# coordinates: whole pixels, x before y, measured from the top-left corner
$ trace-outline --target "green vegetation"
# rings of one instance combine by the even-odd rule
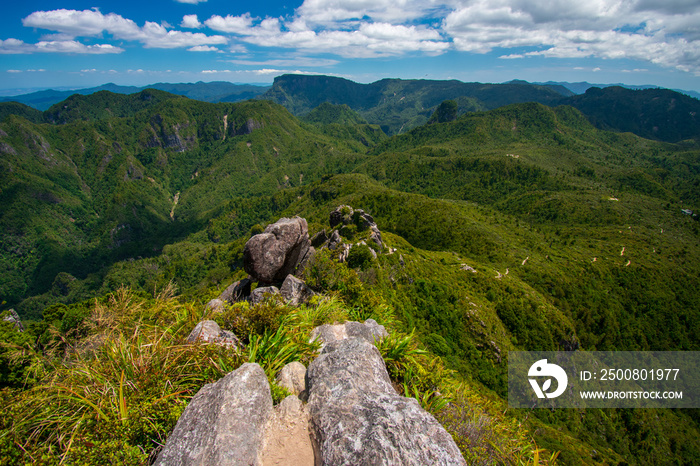
[[[24,461],[145,464],[156,443],[161,443],[196,389],[249,359],[262,362],[270,376],[285,360],[309,360],[308,332],[319,323],[373,318],[392,329],[392,337],[379,344],[397,391],[416,397],[444,423],[470,461],[513,464],[557,457],[562,464],[692,464],[700,460],[696,439],[700,433],[696,410],[506,410],[506,356],[509,350],[697,350],[700,345],[699,222],[681,209],[700,210],[700,150],[696,142],[666,143],[597,129],[576,108],[527,103],[465,114],[465,97],[435,93],[435,107],[449,97],[444,109],[449,116],[389,138],[376,126],[364,124],[345,107],[325,105],[303,123],[280,106],[266,101],[208,104],[158,93],[151,103],[105,95],[74,100],[65,124],[39,124],[14,114],[0,122],[0,300],[3,310],[14,307],[30,327],[23,335],[1,323],[0,374],[5,393],[0,424],[0,456],[13,463]],[[324,296],[311,305],[293,309],[272,300],[258,306],[234,305],[216,319],[248,344],[246,352],[234,352],[183,344],[184,337],[202,316],[203,304],[242,277],[242,248],[248,238],[279,217],[299,215],[308,219],[311,235],[328,227],[328,214],[342,203],[371,213],[381,230],[385,247],[353,247],[346,264],[338,264],[329,250],[319,253],[304,280]],[[368,236],[353,223],[338,228],[342,236],[358,243]],[[369,95],[343,81],[343,93],[359,101]],[[398,95],[413,83],[391,80],[382,84]],[[103,113],[108,99],[125,114],[121,118]],[[174,381],[168,389],[152,374],[161,372]],[[302,85],[294,76],[278,83]],[[303,109],[311,100],[290,102]],[[369,122],[367,113],[347,104]]]
[[[563,99],[561,103],[575,107],[585,114],[596,127],[603,129],[614,129],[620,131],[628,131],[646,138],[672,142],[678,142],[689,139],[698,139],[700,135],[700,100],[666,89],[629,90],[618,86],[613,86],[602,89],[593,87],[588,89],[584,94]]]

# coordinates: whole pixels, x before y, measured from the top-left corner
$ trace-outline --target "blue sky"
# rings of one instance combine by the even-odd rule
[[[69,86],[77,88],[112,82],[129,86],[160,82],[228,81],[242,83],[271,83],[275,76],[286,73],[329,74],[365,83],[388,77],[462,80],[499,83],[513,79],[605,83],[647,84],[700,91],[700,0],[490,0],[298,0],[292,4],[278,1],[168,0],[124,1],[43,0],[4,2],[0,19],[0,90]]]

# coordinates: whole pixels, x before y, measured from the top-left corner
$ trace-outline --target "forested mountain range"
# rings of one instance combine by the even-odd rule
[[[567,105],[576,107],[599,129],[628,132],[647,138],[671,142],[698,138],[700,126],[697,115],[700,108],[700,102],[695,94],[646,86],[594,85],[587,83],[532,83],[516,80],[501,84],[466,83],[454,80],[448,81],[387,79],[368,84],[362,84],[341,78],[328,76],[284,75],[275,79],[272,86],[241,85],[224,82],[175,84],[159,83],[144,87],[120,86],[113,84],[73,91],[41,91],[30,94],[2,98],[0,105],[0,120],[7,114],[22,114],[31,121],[55,122],[56,105],[69,97],[69,106],[81,101],[78,95],[89,95],[105,91],[122,94],[137,94],[147,89],[156,89],[207,102],[235,102],[253,98],[267,99],[282,105],[294,115],[303,117],[323,103],[346,105],[368,123],[380,125],[383,131],[390,135],[401,133],[426,123],[441,102],[452,99],[457,102],[459,114],[475,111],[489,110],[513,103],[537,102],[552,106]],[[43,115],[31,109],[50,110],[49,114]],[[17,103],[23,103],[33,108],[17,107]]]
[[[416,81],[385,80],[368,86],[330,78],[293,77],[281,77],[264,97],[281,101],[256,100],[234,103],[208,103],[149,89],[128,96],[105,92],[72,97],[41,113],[16,104],[4,104],[0,132],[0,298],[3,310],[15,308],[38,341],[79,346],[95,303],[124,286],[136,293],[152,294],[170,284],[177,287],[181,302],[198,309],[243,275],[241,248],[250,235],[281,217],[304,216],[312,234],[326,228],[329,211],[343,204],[363,209],[374,217],[391,249],[353,269],[341,263],[336,271],[358,288],[318,277],[350,309],[365,312],[367,304],[393,312],[397,328],[413,334],[423,349],[438,357],[474,394],[474,402],[504,413],[506,356],[508,350],[700,350],[699,263],[700,149],[694,135],[675,133],[666,142],[596,127],[621,130],[604,105],[611,98],[625,103],[625,111],[637,111],[646,91],[591,90],[582,96],[565,97],[550,88],[519,84],[495,86],[445,82],[432,88]],[[512,410],[481,432],[496,437],[512,422],[522,423],[539,446],[559,453],[562,464],[656,464],[671,461],[689,465],[699,460],[697,410],[534,410],[527,412]],[[17,377],[35,366],[3,358],[3,384],[20,393],[23,385]],[[690,112],[694,107],[676,95],[660,93],[651,98],[662,108]],[[457,111],[448,118],[430,118],[445,98],[454,100]],[[655,139],[670,133],[670,127],[658,123]],[[559,102],[572,99],[589,113]],[[5,435],[1,449],[13,444]]]
[[[195,83],[156,83],[141,87],[133,86],[123,86],[110,83],[91,88],[72,90],[56,90],[50,89],[24,94],[0,98],[0,102],[19,102],[42,111],[58,103],[75,94],[88,95],[102,91],[107,91],[120,94],[135,94],[147,89],[156,89],[202,101],[211,102],[235,102],[250,99],[265,92],[269,86],[262,86],[246,84],[235,84],[228,82],[199,82]]]

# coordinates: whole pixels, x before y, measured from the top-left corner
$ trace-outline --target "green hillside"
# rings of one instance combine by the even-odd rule
[[[198,82],[196,83],[157,83],[142,87],[128,86],[122,86],[111,83],[105,84],[97,87],[64,91],[50,89],[26,94],[7,97],[0,97],[0,103],[9,102],[22,103],[38,110],[44,111],[76,94],[81,95],[89,95],[103,91],[120,94],[136,94],[148,89],[154,89],[202,101],[215,103],[220,102],[236,102],[254,98],[267,90],[270,86],[263,86],[244,84],[235,84],[228,82]]]
[[[678,143],[683,140],[700,138],[700,100],[681,93],[665,89],[654,89],[632,90],[617,86],[602,89],[594,87],[587,90],[584,94],[563,99],[561,103],[575,107],[585,114],[597,128],[630,132],[646,138]]]
[[[181,342],[207,302],[244,275],[241,252],[248,237],[279,218],[297,215],[307,218],[311,235],[328,227],[328,214],[340,204],[369,211],[381,229],[386,249],[349,267],[322,254],[305,279],[320,293],[335,300],[335,318],[377,319],[429,353],[416,367],[398,364],[392,376],[430,406],[473,461],[513,464],[534,460],[535,445],[559,454],[559,464],[691,464],[700,461],[698,410],[508,410],[505,405],[508,350],[700,350],[700,259],[698,211],[700,207],[700,148],[695,141],[672,144],[598,129],[574,107],[523,103],[441,119],[389,138],[354,106],[323,105],[301,121],[280,105],[261,100],[230,104],[210,104],[145,90],[152,99],[104,94],[70,100],[56,107],[66,110],[64,124],[35,123],[13,114],[0,123],[0,302],[32,323],[28,334],[2,333],[25,353],[0,352],[2,383],[15,403],[2,405],[0,448],[4,457],[27,460],[17,442],[55,459],[68,447],[74,461],[95,464],[117,457],[128,464],[145,464],[149,452],[166,437],[187,400],[181,397],[248,359],[232,361],[222,354],[191,353]],[[97,420],[87,415],[95,429],[77,428],[75,449],[59,420],[29,442],[31,410],[41,405],[40,393],[66,386],[94,405],[99,378],[89,380],[57,362],[70,353],[73,347],[82,364],[120,368],[101,376],[115,387],[138,386],[125,406],[105,395],[118,411]],[[124,352],[133,347],[164,360],[187,353],[193,379],[174,377],[173,391],[112,361],[89,342],[115,338]],[[286,308],[260,308],[258,337],[278,332],[282,314],[296,321],[283,327],[293,342],[308,341],[309,319]],[[101,443],[93,458],[90,447],[112,430],[120,432],[114,444]],[[339,81],[351,98],[367,99],[348,82]],[[450,404],[429,403],[436,391],[447,394]],[[177,290],[178,298],[153,297],[163,290]],[[227,321],[235,331],[241,325],[234,315]],[[346,227],[342,234],[351,239],[358,231]],[[12,412],[29,422],[12,424]],[[107,102],[118,114],[104,113]],[[298,359],[310,357],[299,347]],[[156,415],[156,401],[166,403]]]
[[[590,88],[584,95],[573,95],[568,89],[555,85],[539,85],[517,80],[502,84],[465,83],[458,81],[439,81],[386,79],[368,84],[360,84],[340,78],[325,76],[284,75],[276,78],[272,88],[259,97],[277,102],[297,116],[302,116],[323,103],[347,105],[370,123],[380,125],[388,135],[400,134],[426,123],[441,102],[453,99],[458,105],[458,114],[489,110],[516,103],[536,102],[551,106],[568,105],[578,109],[599,129],[633,133],[641,137],[676,143],[686,139],[698,139],[700,128],[697,115],[700,110],[700,100],[681,93],[665,89],[652,89],[634,90],[613,86],[604,89]]]
[[[458,101],[461,113],[469,111],[493,109],[508,104],[533,101],[548,103],[562,97],[560,93],[544,86],[516,83],[498,84],[465,83],[458,81],[441,81],[386,79],[369,84],[360,84],[341,78],[322,76],[285,75],[276,78],[271,89],[259,97],[279,103],[295,115],[302,116],[322,104],[347,105],[370,123],[380,125],[387,134],[397,134],[425,123],[443,100],[454,99]]]

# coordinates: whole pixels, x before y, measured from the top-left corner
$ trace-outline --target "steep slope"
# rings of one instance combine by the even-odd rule
[[[529,103],[462,115],[453,121],[419,127],[403,135],[359,141],[353,128],[373,129],[372,125],[302,124],[279,105],[264,101],[214,105],[172,97],[126,117],[41,126],[14,115],[0,124],[0,207],[2,234],[2,307],[16,306],[24,317],[54,319],[67,337],[87,305],[62,306],[119,289],[123,285],[150,294],[171,282],[193,306],[181,316],[199,316],[197,309],[245,274],[241,267],[245,239],[279,217],[307,217],[311,234],[327,229],[329,212],[343,204],[369,211],[382,231],[385,248],[353,272],[322,255],[308,282],[336,294],[357,318],[388,315],[438,356],[483,398],[492,399],[497,412],[504,413],[506,351],[517,349],[650,350],[699,350],[700,296],[697,291],[700,224],[683,210],[699,209],[700,150],[693,143],[669,144],[595,129],[577,109]],[[507,412],[514,422],[528,423],[539,445],[560,451],[563,464],[697,462],[698,422],[693,412],[613,410]],[[342,235],[351,242],[358,231],[348,225]],[[436,390],[429,379],[422,390]]]
[[[62,124],[77,121],[90,121],[109,118],[130,116],[139,111],[169,99],[178,97],[167,92],[150,90],[151,89],[128,95],[116,94],[106,90],[87,95],[75,94],[64,101],[52,106],[43,113],[44,119],[47,123]]]
[[[617,86],[602,89],[595,87],[588,88],[584,94],[563,99],[561,103],[575,107],[585,114],[597,128],[631,132],[646,138],[672,142],[700,138],[700,100],[677,92],[665,89],[654,89],[632,90]]]
[[[0,122],[1,122],[10,115],[17,115],[35,123],[39,123],[43,122],[43,113],[40,111],[21,103],[15,102],[0,102]]]
[[[280,189],[307,183],[325,174],[350,169],[354,164],[354,148],[364,144],[348,139],[330,139],[312,128],[306,128],[281,107],[262,101],[234,104],[208,104],[152,91],[146,91],[136,96],[100,95],[74,99],[60,107],[68,111],[65,119],[78,121],[60,125],[35,125],[20,117],[10,116],[0,126],[2,181],[0,221],[3,227],[3,272],[0,293],[11,306],[25,296],[48,290],[59,272],[82,278],[119,258],[151,255],[176,238],[200,228],[232,197],[271,194]],[[133,116],[118,118],[97,114],[98,121],[86,122],[104,107],[98,104],[102,97],[112,99],[123,112]],[[41,311],[42,304],[38,302],[26,308],[34,317]]]

